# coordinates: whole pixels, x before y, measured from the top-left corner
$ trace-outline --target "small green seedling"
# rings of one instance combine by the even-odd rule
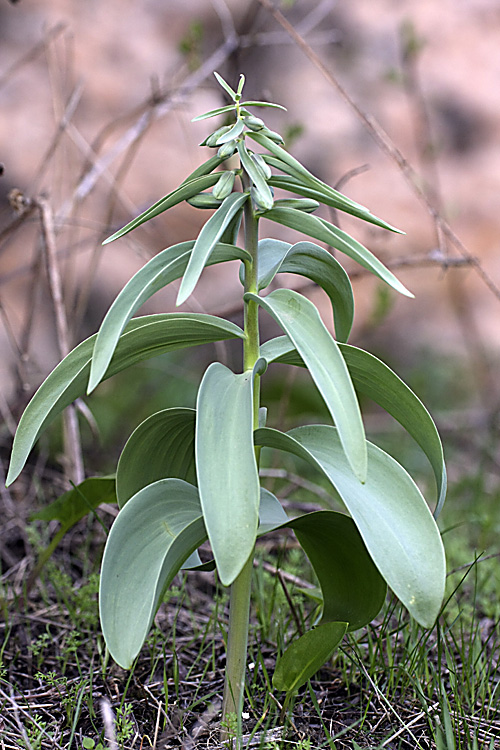
[[[336,257],[315,242],[319,241],[348,256],[399,293],[412,296],[392,272],[365,247],[316,212],[322,204],[388,230],[398,231],[314,176],[283,147],[283,139],[254,114],[255,109],[280,105],[242,100],[243,75],[236,91],[215,74],[232,102],[194,119],[234,116],[234,122],[217,128],[203,143],[216,153],[188,176],[182,184],[107,240],[115,240],[183,200],[198,208],[214,210],[194,241],[181,242],[160,252],[127,283],[110,308],[98,333],[80,344],[52,372],[27,406],[15,437],[8,482],[16,479],[41,431],[70,403],[125,367],[165,352],[228,339],[240,339],[243,348],[241,373],[213,361],[202,376],[195,409],[173,408],[155,413],[136,428],[124,448],[115,473],[119,513],[108,537],[102,564],[100,588],[100,614],[103,633],[112,658],[124,668],[130,668],[145,642],[163,595],[179,570],[199,567],[198,547],[209,540],[220,582],[231,589],[222,725],[228,727],[233,715],[241,725],[253,556],[257,539],[268,532],[291,527],[313,567],[322,591],[321,616],[315,627],[293,642],[278,659],[272,685],[290,696],[317,671],[348,632],[366,625],[381,611],[388,585],[419,623],[431,628],[439,612],[444,592],[445,562],[442,542],[433,515],[414,481],[396,460],[366,440],[357,394],[369,397],[390,413],[420,445],[433,468],[438,488],[437,514],[445,498],[446,476],[441,442],[432,418],[414,393],[380,359],[347,343],[355,312],[350,280]],[[244,328],[212,315],[181,312],[132,317],[154,292],[181,278],[176,304],[187,302],[206,266],[240,260]],[[266,426],[266,411],[260,404],[260,380],[273,362],[306,368],[329,409],[333,424],[306,425],[284,432]],[[259,483],[261,449],[274,449],[304,459],[326,480],[345,505],[347,514],[324,509],[289,519],[277,497]],[[335,338],[324,324],[315,306],[300,293],[284,288],[267,289],[285,273],[297,274],[319,285],[332,303]],[[99,491],[109,495],[109,480],[88,482],[67,495],[76,503],[71,513],[64,502],[52,511],[66,526],[99,503]],[[258,236],[261,218],[298,231],[303,236],[296,244]],[[261,344],[259,331],[259,310],[273,319],[283,334]]]

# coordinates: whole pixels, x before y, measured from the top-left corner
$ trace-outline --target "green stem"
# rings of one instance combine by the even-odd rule
[[[253,564],[253,552],[231,587],[226,667],[222,715],[221,741],[226,741],[232,737],[236,727],[238,739],[241,735],[241,716],[243,705],[244,688],[249,622],[251,583]],[[252,203],[248,201],[245,208],[245,247],[252,257],[252,261],[245,262],[245,292],[258,293],[258,264],[257,260],[258,220],[253,213]],[[243,366],[245,371],[253,368],[259,357],[259,344],[258,305],[251,300],[244,305],[244,328],[246,335],[244,343]],[[260,397],[259,377],[257,376],[254,383],[253,402],[253,413],[254,429],[258,428]],[[244,189],[248,188],[245,174],[243,174]],[[260,455],[256,449],[257,464]]]

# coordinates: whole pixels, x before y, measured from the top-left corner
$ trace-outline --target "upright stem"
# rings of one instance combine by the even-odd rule
[[[221,732],[222,741],[229,739],[233,733],[227,730],[237,728],[237,736],[240,737],[241,717],[243,702],[248,634],[253,556],[253,551],[241,572],[231,586],[226,668],[222,716],[223,728]],[[248,201],[245,207],[245,247],[252,257],[252,261],[245,262],[245,291],[257,294],[258,264],[257,260],[258,222],[253,213],[252,202]],[[243,363],[244,370],[251,370],[259,357],[258,305],[252,300],[244,303],[244,328],[246,335],[244,342]],[[253,428],[258,428],[260,396],[259,377],[257,376],[254,383],[253,402]],[[260,455],[256,451],[257,462]],[[236,717],[237,727],[233,726]]]

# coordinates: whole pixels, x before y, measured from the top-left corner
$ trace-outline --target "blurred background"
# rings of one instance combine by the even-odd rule
[[[280,102],[289,112],[268,111],[266,123],[283,134],[290,149],[311,171],[407,233],[395,236],[346,216],[331,217],[379,256],[414,293],[415,299],[400,298],[352,265],[357,320],[350,343],[372,350],[401,374],[429,406],[444,436],[453,479],[481,469],[487,485],[498,493],[498,356],[500,344],[500,100],[500,5],[497,0],[282,0],[273,4],[259,0],[151,0],[121,1],[2,0],[0,9],[0,393],[2,457],[6,461],[15,424],[30,395],[67,350],[96,330],[116,293],[145,261],[174,242],[194,238],[207,214],[182,204],[112,245],[100,246],[104,238],[172,189],[208,155],[199,145],[215,121],[190,123],[193,116],[225,102],[212,74],[215,69],[234,85],[244,72],[248,97]],[[105,383],[88,402],[99,427],[83,425],[90,473],[107,466],[100,440],[120,443],[144,415],[173,403],[192,403],[201,374],[199,362],[213,358],[213,350],[198,354],[160,359]],[[184,307],[239,319],[237,268],[229,265],[206,271],[196,293]],[[292,377],[284,391],[270,383],[268,394],[282,423],[322,410],[310,383]],[[142,312],[173,311],[175,284],[149,301]],[[392,439],[392,428],[376,411],[368,415],[368,429]],[[301,48],[269,8],[272,4],[307,44]],[[288,238],[287,230],[263,224],[276,237]],[[325,305],[325,323],[332,325]]]

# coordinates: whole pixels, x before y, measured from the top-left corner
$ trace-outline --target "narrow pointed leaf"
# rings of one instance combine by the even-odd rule
[[[104,319],[98,334],[94,349],[88,388],[88,394],[99,384],[105,374],[124,328],[138,309],[155,293],[183,275],[188,263],[194,245],[194,241],[175,244],[155,256],[132,277],[115,299]],[[217,243],[206,265],[211,265],[237,259],[246,260],[250,258],[248,253],[232,245]]]
[[[361,484],[354,479],[348,465],[336,429],[326,425],[315,425],[295,429],[286,434],[267,428],[256,430],[255,443],[287,451],[313,464],[330,482],[339,494],[352,517],[374,562],[384,579],[417,621],[426,627],[432,627],[441,607],[444,592],[445,574],[445,558],[440,534],[430,511],[418,488],[406,471],[391,456],[368,442],[368,471],[365,484]]]
[[[164,353],[187,347],[233,338],[244,338],[244,332],[234,324],[214,316],[201,314],[172,313],[140,317],[130,321],[121,337],[104,379],[109,377],[134,364]],[[80,344],[59,363],[36,392],[23,413],[16,432],[10,462],[7,484],[12,483],[20,473],[32,448],[39,436],[62,410],[85,393],[89,375],[92,353],[96,339],[96,334]]]
[[[303,296],[291,290],[279,289],[262,298],[252,294],[245,295],[259,303],[278,323],[293,343],[300,354],[323,398],[337,427],[345,453],[355,475],[363,483],[366,473],[366,441],[359,406],[351,379],[347,367],[337,344],[323,323],[315,306]]]
[[[250,371],[237,375],[220,363],[213,363],[206,371],[199,389],[197,404],[196,443],[196,464],[200,497],[206,526],[221,581],[226,586],[231,584],[238,575],[252,552],[257,534],[260,487],[253,442],[253,406],[252,399],[254,373]]]
[[[116,503],[115,477],[109,476],[107,477],[90,477],[60,496],[50,504],[31,516],[32,519],[45,521],[58,520],[65,529],[69,529],[89,513],[99,507],[103,503]]]
[[[321,189],[317,184],[314,188],[303,184],[300,180],[290,176],[283,176],[279,175],[269,178],[269,184],[273,187],[279,188],[301,196],[315,200],[324,205],[332,207],[354,216],[372,224],[396,233],[403,234],[400,230],[374,215],[365,207],[349,199],[341,193],[333,192],[333,187],[329,190]],[[272,157],[266,157],[266,161],[271,165],[281,169],[286,166],[279,159]]]
[[[311,197],[322,202],[358,216],[358,211],[363,213],[358,217],[397,233],[403,233],[398,229],[377,218],[363,206],[348,198],[344,195],[319,179],[309,171],[285,149],[275,143],[261,132],[251,132],[247,134],[269,151],[278,161],[274,162],[266,157],[268,162],[291,176],[295,182],[306,187],[318,192],[324,199],[309,194],[305,197]],[[283,189],[291,189],[285,185]],[[335,202],[328,203],[328,199]],[[305,194],[298,191],[298,194]]]
[[[287,111],[286,107],[275,103],[260,101],[250,100],[252,101],[246,101],[241,103],[241,107],[253,106],[262,107],[266,107],[278,109],[285,111]]]
[[[185,179],[182,184],[184,184],[204,175],[211,173],[215,169],[225,160],[216,154],[200,165],[189,175]]]
[[[263,217],[294,229],[323,242],[344,253],[403,295],[413,298],[413,295],[394,275],[382,262],[360,243],[332,224],[316,216],[291,208],[275,208],[263,213]]]
[[[102,564],[99,596],[101,624],[106,643],[112,657],[123,668],[129,669],[145,641],[154,617],[166,589],[187,559],[207,539],[196,488],[179,479],[166,479],[147,486],[129,500],[119,514],[109,533]]]
[[[361,349],[345,344],[340,344],[340,349],[349,370],[356,391],[372,399],[394,417],[414,439],[426,455],[433,469],[437,485],[438,501],[433,515],[438,516],[445,500],[447,487],[447,476],[442,443],[434,421],[424,405],[412,390],[384,363],[373,355]],[[278,337],[263,344],[261,348],[261,356],[269,362],[278,362],[300,366],[306,366],[288,337]]]
[[[139,226],[172,207],[213,186],[219,178],[219,174],[207,174],[182,183],[179,187],[158,201],[137,217],[105,240],[103,241],[103,245],[107,244],[127,234]]]
[[[221,75],[214,71],[214,75],[217,81],[225,90],[234,101],[238,100],[237,99],[237,94],[227,82],[223,79]]]
[[[195,117],[190,121],[194,122],[204,120],[222,114],[236,110],[236,104],[232,104],[228,105],[218,108],[214,109],[202,114]]]
[[[221,145],[237,138],[243,132],[244,128],[244,124],[242,120],[238,119],[232,128],[226,133],[221,136],[217,141],[217,146]]]
[[[177,305],[181,305],[192,293],[204,268],[207,264],[212,252],[232,220],[243,208],[244,204],[248,198],[248,193],[232,193],[223,202],[219,208],[210,218],[203,227],[200,232],[191,253],[187,267],[182,280],[177,299]]]
[[[179,478],[192,484],[196,483],[194,446],[196,410],[184,408],[170,408],[154,414],[141,423],[134,431],[125,445],[118,462],[116,477],[116,492],[120,508],[142,488],[160,479],[169,478]]]
[[[347,627],[347,623],[341,622],[328,622],[308,631],[290,645],[283,655],[278,657],[272,683],[275,690],[284,691],[290,694],[295,692],[318,672],[321,667],[329,660],[344,637]]]

